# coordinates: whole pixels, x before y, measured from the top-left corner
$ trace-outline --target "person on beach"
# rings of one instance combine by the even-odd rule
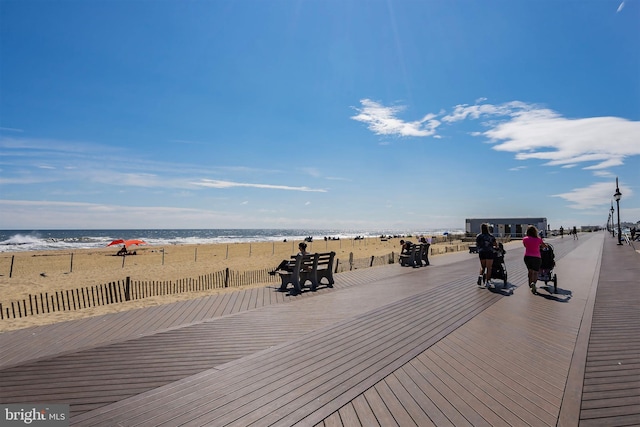
[[[476,236],[476,245],[481,266],[477,282],[477,286],[480,287],[492,286],[491,279],[494,255],[494,248],[499,247],[495,238],[490,232],[488,224],[485,223],[481,225],[481,233]]]
[[[537,294],[536,283],[538,279],[538,274],[541,264],[541,256],[540,249],[547,246],[544,242],[542,238],[540,238],[536,226],[530,225],[526,231],[526,235],[523,239],[523,244],[525,248],[524,261],[528,271],[528,276],[529,286],[533,294]]]
[[[283,260],[275,269],[269,272],[270,275],[274,275],[279,271],[284,271],[291,272],[293,266],[290,260]],[[306,255],[309,253],[305,250],[307,249],[307,244],[304,242],[300,242],[298,246],[299,250],[298,256],[299,255]]]

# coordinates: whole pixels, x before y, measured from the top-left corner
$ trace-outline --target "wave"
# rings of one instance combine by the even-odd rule
[[[358,237],[370,238],[384,236],[433,235],[447,234],[447,230],[432,230],[400,233],[392,231],[322,230],[231,229],[208,229],[206,230],[54,230],[32,231],[12,231],[0,230],[0,253],[9,252],[92,249],[105,248],[111,242],[117,239],[140,239],[153,246],[188,244],[202,244],[239,243],[292,240],[296,241],[303,240],[310,237],[314,240],[322,240],[326,237],[332,239],[352,239]],[[450,230],[452,234],[463,233],[459,230]]]

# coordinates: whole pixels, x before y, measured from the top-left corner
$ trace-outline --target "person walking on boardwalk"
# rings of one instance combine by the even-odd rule
[[[477,286],[480,287],[492,286],[490,279],[491,279],[494,255],[493,249],[498,246],[495,238],[489,231],[489,225],[485,223],[481,225],[481,233],[476,236],[476,246],[481,266],[477,282]]]
[[[561,238],[563,238],[564,230],[565,229],[561,226],[559,230]]]
[[[577,229],[575,225],[572,230],[574,240],[578,240]]]
[[[528,276],[529,286],[533,294],[537,294],[536,283],[538,279],[538,274],[541,264],[541,256],[540,247],[547,247],[542,238],[538,237],[538,232],[536,226],[530,225],[526,231],[526,235],[523,239],[523,244],[525,248],[524,261],[528,271]]]

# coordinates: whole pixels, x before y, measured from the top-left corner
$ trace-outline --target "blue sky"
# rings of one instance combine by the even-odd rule
[[[464,218],[544,216],[552,227],[606,224],[617,175],[620,180],[622,221],[640,221],[640,0],[518,1],[397,0],[77,1],[0,0],[0,229],[93,228],[316,228],[417,230],[464,227]]]

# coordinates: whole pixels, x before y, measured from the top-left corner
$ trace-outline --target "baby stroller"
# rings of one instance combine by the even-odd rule
[[[538,273],[538,280],[544,282],[546,286],[550,280],[554,285],[554,293],[557,293],[557,275],[552,271],[555,266],[555,257],[552,245],[547,244],[546,247],[541,248],[541,265],[540,269]]]
[[[504,260],[504,256],[506,252],[504,248],[502,243],[498,243],[499,247],[494,249],[494,256],[491,275],[491,279],[498,279],[503,280],[505,288],[507,285],[507,273],[506,266]]]

